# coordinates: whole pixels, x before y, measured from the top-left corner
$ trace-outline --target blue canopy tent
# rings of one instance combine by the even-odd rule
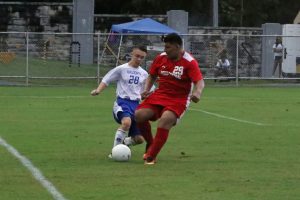
[[[139,20],[120,24],[112,25],[111,32],[110,36],[108,38],[103,51],[100,62],[102,61],[104,54],[104,53],[106,49],[111,53],[115,59],[116,57],[116,66],[120,63],[124,63],[124,61],[120,60],[120,51],[123,39],[123,35],[129,34],[158,35],[162,35],[172,33],[178,33],[179,35],[179,32],[150,18],[147,18]]]
[[[111,30],[112,32],[121,33],[136,33],[155,34],[163,34],[174,33],[178,33],[177,31],[167,26],[149,18],[144,18],[146,19],[143,19],[131,22],[114,25],[113,25]]]

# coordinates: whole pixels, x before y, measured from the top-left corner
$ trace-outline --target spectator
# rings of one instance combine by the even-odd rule
[[[283,76],[282,75],[282,64],[283,48],[282,41],[281,37],[276,37],[276,41],[274,45],[273,44],[274,60],[273,71],[272,75],[274,78],[275,74],[277,68],[278,66],[279,72],[279,77]]]
[[[224,54],[226,53],[222,54],[220,59],[217,61],[216,66],[215,77],[222,76],[229,77],[230,75],[230,63],[228,59],[227,58],[226,54]],[[218,79],[215,79],[215,83],[217,80]]]

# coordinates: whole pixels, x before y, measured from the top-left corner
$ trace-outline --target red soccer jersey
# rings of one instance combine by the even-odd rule
[[[180,98],[178,99],[186,100],[191,92],[192,88],[192,84],[202,79],[203,79],[198,63],[188,52],[184,52],[181,58],[177,61],[173,61],[168,58],[165,52],[156,57],[151,66],[149,72],[151,75],[158,76],[158,84],[159,82],[158,88],[154,93],[164,99],[173,98]]]

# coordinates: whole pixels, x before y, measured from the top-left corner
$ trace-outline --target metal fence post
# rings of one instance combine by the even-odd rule
[[[100,33],[97,33],[97,82],[99,85],[100,81]]]
[[[239,34],[235,35],[237,36],[236,43],[236,86],[240,85],[239,84],[239,72],[238,68],[239,62]]]
[[[30,85],[29,84],[29,32],[27,32],[25,33],[26,37],[26,86]]]
[[[121,34],[121,37],[118,49],[117,59],[116,57],[117,60],[116,63],[116,66],[118,66],[120,53],[121,49],[122,42],[123,38],[123,34]]]

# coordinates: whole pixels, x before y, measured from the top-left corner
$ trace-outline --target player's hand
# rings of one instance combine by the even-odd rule
[[[199,102],[201,94],[199,94],[195,92],[190,96],[192,97],[190,97],[193,102],[195,103]]]
[[[98,95],[99,93],[100,92],[96,89],[95,89],[91,91],[91,95],[94,96]]]
[[[153,92],[148,91],[145,91],[141,93],[141,97],[143,101],[145,99]]]

